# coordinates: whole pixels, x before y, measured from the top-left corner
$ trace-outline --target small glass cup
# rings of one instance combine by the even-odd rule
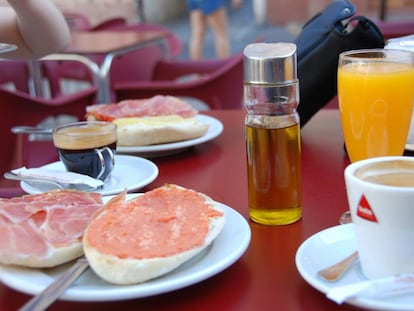
[[[92,121],[85,121],[66,124],[55,128],[53,131],[53,141],[58,153],[60,159],[68,171],[84,174],[103,181],[108,178],[115,164],[115,157],[117,141],[117,128],[116,124],[110,122]]]

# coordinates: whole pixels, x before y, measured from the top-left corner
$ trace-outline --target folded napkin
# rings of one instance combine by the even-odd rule
[[[364,281],[347,285],[335,287],[331,289],[327,292],[327,297],[332,300],[340,304],[350,298],[362,297],[366,298],[385,297],[414,292],[414,273],[406,273],[389,277]]]
[[[30,178],[49,181],[52,181],[65,184],[81,184],[96,188],[104,185],[104,182],[86,175],[81,174],[72,172],[57,170],[42,168],[29,168],[23,167],[16,169],[12,170],[12,173],[16,174],[17,176]]]

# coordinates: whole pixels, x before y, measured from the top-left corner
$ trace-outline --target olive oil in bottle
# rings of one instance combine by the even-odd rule
[[[250,218],[257,223],[272,225],[281,225],[293,223],[301,218],[302,211],[301,196],[301,160],[299,116],[296,110],[299,101],[298,82],[296,75],[296,46],[292,43],[281,43],[273,44],[260,43],[248,45],[244,51],[244,83],[245,103],[247,114],[245,119],[246,131],[246,143],[248,178],[248,201]]]

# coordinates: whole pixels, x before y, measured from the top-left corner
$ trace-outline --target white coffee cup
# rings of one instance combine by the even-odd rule
[[[345,180],[349,206],[352,216],[362,272],[368,278],[378,278],[408,272],[414,272],[414,158],[399,156],[394,157],[378,157],[355,162],[349,165],[345,170]]]

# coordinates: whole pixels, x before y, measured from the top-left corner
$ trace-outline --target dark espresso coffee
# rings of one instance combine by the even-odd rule
[[[55,129],[53,133],[53,138],[54,144],[58,152],[60,160],[62,161],[68,171],[84,174],[98,179],[105,180],[112,170],[114,163],[114,156],[116,151],[117,133],[115,124],[104,122],[79,122],[66,125]]]
[[[390,186],[403,187],[414,187],[414,163],[410,161],[396,160],[394,161],[387,161],[368,164],[360,168],[355,172],[355,176],[365,181],[377,184]]]

